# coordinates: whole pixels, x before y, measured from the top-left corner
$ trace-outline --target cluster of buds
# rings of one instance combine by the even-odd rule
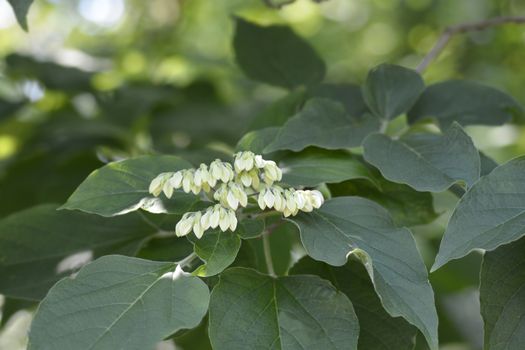
[[[213,191],[213,199],[220,203],[206,209],[204,212],[190,212],[185,214],[176,226],[176,235],[181,236],[188,235],[192,230],[199,239],[207,228],[219,228],[223,231],[230,230],[234,231],[237,226],[237,219],[234,213],[239,207],[247,207],[249,195],[258,195],[257,202],[262,210],[269,208],[283,213],[285,217],[295,215],[300,211],[309,212],[321,206],[324,200],[322,194],[315,190],[298,190],[291,188],[284,189],[274,183],[282,180],[282,172],[275,162],[270,160],[264,160],[261,155],[256,155],[250,151],[235,153],[233,165],[217,159],[209,165],[202,164],[196,169],[186,169],[175,172],[160,173],[150,184],[149,190],[155,197],[163,193],[170,199],[174,191],[181,188],[183,192],[198,194],[202,191],[207,192]]]
[[[204,212],[191,212],[185,213],[180,221],[176,224],[175,232],[177,236],[184,236],[193,231],[196,237],[200,239],[205,231],[210,228],[214,229],[218,227],[223,231],[229,230],[234,231],[237,226],[237,219],[234,210],[224,207],[219,204],[208,207]]]

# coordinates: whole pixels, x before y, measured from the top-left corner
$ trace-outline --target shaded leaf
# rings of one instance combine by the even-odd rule
[[[414,123],[423,118],[435,118],[441,126],[446,128],[455,121],[463,125],[501,125],[509,121],[513,115],[523,114],[523,107],[513,98],[500,90],[471,81],[455,80],[451,80],[431,85],[426,89],[408,114],[408,119],[410,123]]]
[[[453,213],[440,245],[439,251],[432,269],[434,271],[451,260],[460,258],[466,255],[474,249],[492,250],[503,244],[511,242],[518,239],[524,235],[523,226],[525,222],[525,177],[525,157],[518,157],[496,168],[490,173],[482,178],[462,197]]]
[[[421,77],[416,71],[399,66],[388,64],[382,64],[369,72],[365,83],[363,87],[363,92],[364,98],[368,106],[373,113],[382,119],[389,120],[406,112],[412,107],[425,88],[424,82]]]
[[[362,90],[359,85],[351,84],[321,84],[309,88],[308,95],[311,98],[323,98],[332,100],[332,101],[341,103],[349,115],[353,117],[359,117],[371,113],[364,100]]]
[[[251,151],[257,154],[263,154],[266,147],[274,140],[276,136],[279,132],[280,128],[276,127],[269,127],[249,132],[242,137],[237,144],[236,151]]]
[[[313,187],[323,183],[336,183],[351,179],[361,178],[374,182],[369,170],[361,161],[354,157],[349,153],[342,151],[328,151],[312,149],[298,154],[291,154],[280,161],[279,165],[283,172],[282,182],[292,186],[302,186]]]
[[[291,276],[275,278],[258,273],[254,270],[242,268],[233,268],[226,271],[221,275],[219,284],[213,290],[210,302],[210,321],[209,334],[213,348],[217,350],[256,349],[343,349],[347,350],[356,349],[359,327],[352,305],[346,296],[327,282],[315,276]]]
[[[486,253],[483,260],[480,281],[480,297],[481,311],[484,321],[484,337],[485,349],[498,350],[522,350],[525,340],[525,239],[523,238],[517,241]]]
[[[304,89],[299,89],[290,92],[283,97],[277,100],[259,114],[257,114],[250,125],[249,130],[253,130],[265,128],[282,126],[288,119],[297,113],[304,102],[306,98]]]
[[[379,129],[379,120],[371,115],[367,114],[363,116],[350,116],[345,110],[342,104],[323,98],[315,98],[308,101],[303,109],[288,121],[281,129],[272,143],[265,148],[265,154],[279,150],[285,150],[300,151],[309,146],[316,146],[327,149],[341,149],[360,146],[364,138],[369,134]]]
[[[236,233],[243,239],[250,239],[259,237],[263,233],[265,229],[265,223],[263,219],[244,219],[239,222],[238,230],[237,228]]]
[[[160,173],[170,171],[175,171],[187,168],[192,168],[191,164],[180,158],[173,156],[144,156],[111,163],[94,171],[85,179],[61,208],[71,210],[75,209],[104,216],[111,216],[124,214],[135,210],[142,209],[157,213],[165,212],[176,213],[185,213],[198,201],[195,196],[178,191],[174,195],[171,200],[163,199],[152,196],[148,191],[150,182]]]
[[[302,241],[307,253],[313,258],[335,266],[343,266],[351,254],[363,262],[386,311],[394,317],[401,316],[414,325],[424,334],[431,349],[437,349],[437,316],[432,288],[429,283],[427,272],[410,231],[407,228],[396,228],[386,210],[369,200],[357,197],[338,197],[327,201],[321,208],[310,213],[302,213],[290,219],[299,227]]]
[[[406,184],[419,191],[442,192],[458,181],[464,181],[469,188],[476,182],[480,175],[480,159],[479,154],[471,139],[456,122],[442,135],[426,134],[412,134],[397,140],[392,139],[385,135],[381,134],[370,135],[364,142],[364,154],[365,160],[379,169],[385,178],[392,181]]]
[[[30,208],[7,217],[0,221],[0,267],[1,293],[13,297],[40,300],[53,284],[63,277],[69,275],[86,263],[99,256],[116,253],[125,254],[134,254],[139,248],[143,241],[156,232],[136,214],[110,219],[78,212],[64,211],[56,211],[57,205],[47,204]]]
[[[111,350],[121,348],[141,350],[151,348],[158,342],[180,329],[192,328],[198,325],[207,311],[209,299],[208,287],[196,277],[185,276],[179,271],[169,272],[176,268],[174,263],[157,262],[114,255],[101,258],[81,269],[75,278],[65,278],[52,288],[40,305],[32,324],[29,336],[29,350],[50,349],[56,350],[87,349]]]
[[[262,27],[239,18],[237,18],[233,44],[237,62],[246,75],[252,79],[290,89],[302,85],[310,85],[319,83],[324,77],[326,68],[324,62],[306,41],[294,33],[289,27],[275,26]]]
[[[359,320],[360,330],[358,349],[363,350],[404,350],[413,348],[417,330],[402,318],[393,318],[385,311],[364,268],[360,263],[351,260],[341,267],[334,267],[314,260],[308,257],[304,257],[291,268],[290,274],[315,274],[329,281],[339,290],[346,294],[352,303]]]
[[[33,2],[33,0],[8,0],[12,7],[18,22],[23,29],[27,31],[28,30],[27,17],[28,12],[30,7]]]

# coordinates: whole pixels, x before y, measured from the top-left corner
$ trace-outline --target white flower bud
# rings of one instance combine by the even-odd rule
[[[206,230],[211,227],[209,226],[211,225],[210,221],[213,208],[214,207],[209,207],[209,209],[208,207],[203,215],[202,214],[201,221],[201,227],[204,229],[202,230]]]
[[[238,221],[234,211],[229,211],[229,218],[230,224],[229,228],[231,231],[235,231],[238,223]]]
[[[236,172],[249,171],[254,167],[255,159],[254,161],[255,155],[253,152],[247,151],[243,151],[245,152],[240,152],[236,154],[235,155],[234,164],[235,170]]]
[[[218,227],[220,218],[220,205],[215,205],[213,208],[212,214],[210,216],[210,227],[214,229]]]
[[[312,190],[311,192],[310,190],[310,195],[312,206],[317,209],[321,207],[324,202],[324,198],[321,192],[317,190]]]
[[[182,186],[182,182],[183,176],[181,171],[178,171],[172,175],[168,181],[170,184],[174,189],[178,189]]]
[[[202,226],[201,225],[201,220],[202,216],[201,212],[196,212],[194,216],[193,227],[193,231],[196,237],[199,239],[201,238],[204,232],[204,230]]]
[[[156,177],[152,180],[149,186],[149,193],[150,193],[157,197],[163,191],[164,185],[165,183],[172,174],[173,173],[161,173]]]
[[[226,209],[222,207],[220,209],[220,216],[219,225],[220,229],[224,232],[230,227],[230,217],[227,209]]]
[[[175,231],[176,235],[179,237],[187,235],[191,230],[193,226],[194,221],[193,214],[195,213],[187,213],[185,214],[184,214],[181,220],[177,223]]]
[[[266,162],[262,157],[261,155],[256,155],[254,158],[255,166],[260,169],[264,168],[266,163]]]

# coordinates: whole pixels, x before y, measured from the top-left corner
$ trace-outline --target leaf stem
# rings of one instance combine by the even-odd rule
[[[476,22],[469,23],[465,23],[447,27],[442,33],[435,44],[432,48],[416,68],[417,73],[421,73],[426,70],[430,63],[438,57],[447,45],[453,36],[457,34],[475,31],[481,31],[491,27],[510,23],[521,24],[525,24],[525,16],[502,16]]]
[[[269,276],[276,277],[276,275],[273,264],[271,253],[270,243],[269,238],[269,234],[272,232],[268,230],[262,235],[264,253],[266,265],[268,272]]]
[[[183,259],[175,263],[178,265],[182,268],[183,267],[190,264],[197,256],[195,252],[192,252],[192,253]]]

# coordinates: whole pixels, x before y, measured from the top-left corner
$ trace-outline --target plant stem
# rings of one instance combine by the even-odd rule
[[[521,24],[525,23],[525,16],[502,16],[476,22],[461,24],[447,27],[442,33],[433,47],[416,68],[416,72],[422,73],[428,67],[430,63],[438,57],[455,34],[464,33],[475,31],[481,31],[491,27],[510,23]]]
[[[276,275],[273,264],[271,253],[270,243],[269,239],[269,235],[272,231],[267,231],[263,234],[262,238],[263,240],[263,245],[265,260],[269,276],[276,277]]]
[[[185,266],[190,264],[197,256],[195,252],[193,252],[185,258],[175,263],[181,267],[181,268]]]

